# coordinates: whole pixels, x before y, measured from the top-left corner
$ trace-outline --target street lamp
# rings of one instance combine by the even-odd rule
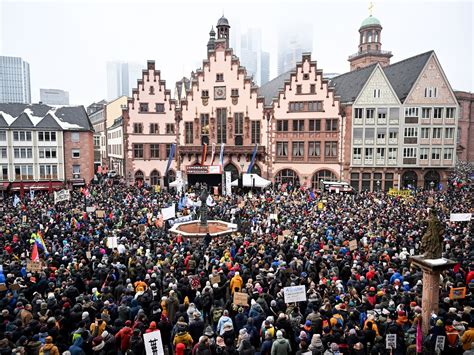
[[[435,185],[434,181],[431,181],[430,184],[431,190],[434,190],[434,185]]]
[[[320,182],[320,186],[319,186],[321,191],[323,191],[323,181],[324,181],[321,177]]]
[[[128,185],[131,186],[132,185],[131,180],[131,173],[129,170],[128,175]]]
[[[380,188],[381,182],[382,181],[378,180],[376,182],[377,187],[377,191],[380,191]]]

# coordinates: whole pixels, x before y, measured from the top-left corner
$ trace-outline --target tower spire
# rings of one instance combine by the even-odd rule
[[[370,17],[371,15],[372,17],[373,6],[374,8],[373,2],[370,2],[368,8]]]

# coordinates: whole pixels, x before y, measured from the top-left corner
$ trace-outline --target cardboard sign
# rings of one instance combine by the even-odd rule
[[[87,206],[86,208],[86,212],[89,213],[93,213],[95,211],[95,207],[93,206]]]
[[[1,285],[0,283],[0,292],[6,291],[8,289],[6,285],[7,284],[2,283]]]
[[[353,251],[357,249],[358,245],[357,240],[351,240],[349,243],[349,247],[350,251]]]
[[[248,306],[248,296],[246,293],[238,292],[234,292],[234,296],[233,300],[235,305],[246,306]]]
[[[444,336],[437,336],[436,338],[435,351],[439,350],[442,351],[444,350],[446,337]]]
[[[317,204],[318,210],[323,210],[324,208],[324,203],[322,201],[318,202],[318,206]]]
[[[459,288],[451,288],[449,297],[450,297],[451,300],[458,299],[464,299],[466,296],[466,287],[461,287]]]
[[[27,263],[26,268],[27,272],[41,272],[42,268],[42,265],[40,261],[27,261]]]
[[[305,302],[307,300],[306,293],[306,289],[305,285],[300,285],[298,286],[286,287],[283,289],[284,295],[284,299],[285,303]]]
[[[16,291],[18,290],[22,287],[19,284],[15,283],[13,284],[11,284],[9,288],[11,289],[9,290]]]
[[[278,243],[283,243],[285,239],[286,238],[282,235],[278,235],[277,240]]]
[[[214,275],[216,276],[211,276],[210,281],[211,285],[213,285],[217,283],[218,284],[219,284],[221,280],[220,275]]]
[[[96,217],[99,218],[104,218],[105,216],[105,211],[103,210],[98,210],[94,211],[96,212]]]
[[[173,219],[176,217],[175,210],[175,204],[172,204],[170,207],[164,208],[161,211],[162,216],[163,214],[163,220],[166,220]]]
[[[291,235],[291,231],[289,230],[284,230],[283,232],[283,236],[290,236]]]
[[[86,257],[87,259],[91,259],[91,252],[90,251],[86,251]]]
[[[397,335],[395,334],[386,334],[386,348],[389,349],[396,349],[396,343]]]
[[[162,342],[161,337],[161,333],[158,329],[154,331],[149,333],[144,333],[143,336],[144,345],[145,347],[146,355],[164,355],[164,351]]]
[[[25,224],[26,224],[27,220],[27,216],[22,216],[22,223]]]
[[[107,245],[110,249],[117,248],[118,246],[118,244],[117,237],[113,236],[115,237],[107,237]]]

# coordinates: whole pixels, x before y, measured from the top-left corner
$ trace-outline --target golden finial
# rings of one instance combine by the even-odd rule
[[[374,6],[372,2],[370,2],[368,8],[370,16],[372,16],[372,10]]]

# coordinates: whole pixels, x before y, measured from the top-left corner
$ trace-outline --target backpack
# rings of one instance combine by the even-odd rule
[[[217,323],[222,315],[223,313],[223,309],[220,307],[213,309],[212,316],[213,322]]]

